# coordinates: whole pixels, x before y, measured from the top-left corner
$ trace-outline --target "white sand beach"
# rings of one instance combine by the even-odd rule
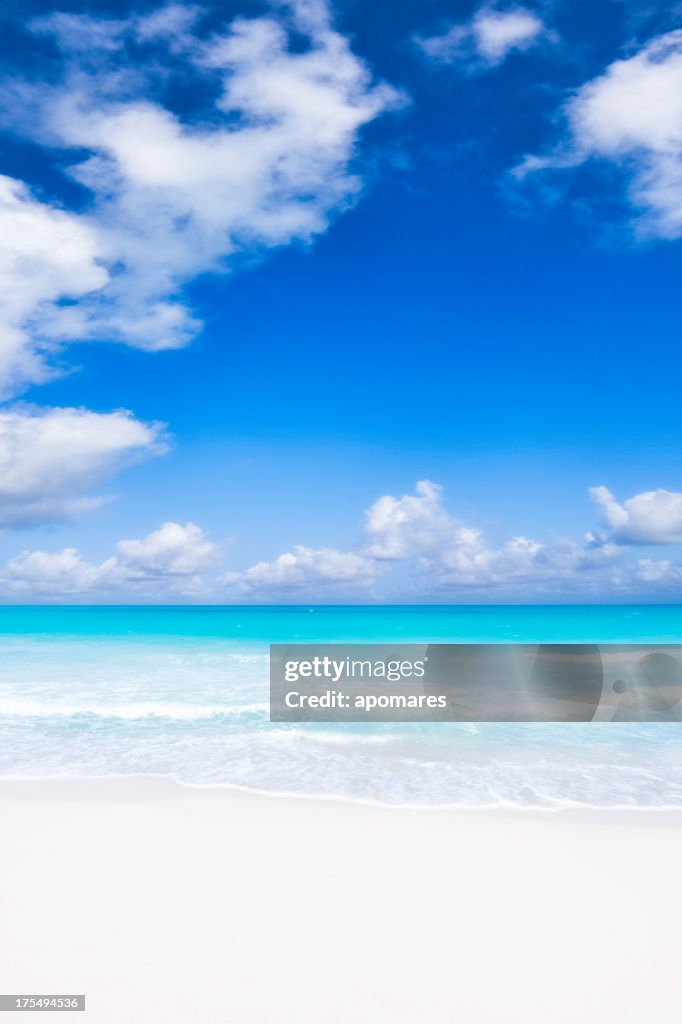
[[[86,1013],[69,1017],[98,1024],[318,1024],[322,1022],[396,1024],[678,1024],[682,1010],[682,816],[674,812],[543,812],[386,809],[340,802],[265,796],[222,790],[191,790],[157,778],[7,783],[0,785],[0,991],[8,993],[86,993]],[[28,1018],[7,1012],[6,1020]]]

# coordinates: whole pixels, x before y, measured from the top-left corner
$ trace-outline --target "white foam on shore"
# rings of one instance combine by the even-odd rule
[[[271,724],[268,719],[267,654],[228,643],[127,641],[37,642],[26,638],[7,646],[0,674],[0,778],[162,776],[196,787],[233,787],[247,791],[393,806],[509,807],[551,809],[559,806],[657,809],[682,807],[682,736],[677,725],[613,724],[564,726],[485,724],[411,725],[367,723],[349,725]]]
[[[11,718],[71,718],[83,716],[92,716],[102,718],[117,718],[130,720],[146,718],[165,718],[186,721],[212,718],[219,715],[235,715],[268,711],[267,702],[248,704],[205,705],[200,704],[143,702],[124,704],[62,704],[58,702],[45,703],[34,701],[0,699],[0,717]]]

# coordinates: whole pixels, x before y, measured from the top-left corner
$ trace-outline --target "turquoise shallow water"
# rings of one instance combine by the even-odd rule
[[[479,640],[488,641],[627,642],[637,640],[657,642],[682,640],[682,605],[606,606],[566,606],[237,606],[0,606],[0,636],[137,637],[141,638],[240,639],[266,643],[304,641],[454,641]]]
[[[682,806],[682,724],[523,725],[493,724],[276,725],[267,721],[268,646],[269,642],[355,641],[682,642],[682,606],[459,607],[47,607],[0,607],[0,777],[37,777],[58,775],[165,774],[194,785],[237,785],[267,791],[336,796],[398,804],[639,806],[646,807]]]

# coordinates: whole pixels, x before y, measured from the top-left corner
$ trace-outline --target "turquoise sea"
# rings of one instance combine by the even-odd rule
[[[353,725],[271,724],[268,720],[268,645],[272,642],[456,642],[682,642],[682,606],[196,607],[4,607],[0,608],[0,777],[167,775],[189,785],[223,785],[399,804],[560,807],[568,805],[682,807],[682,724],[359,724]]]

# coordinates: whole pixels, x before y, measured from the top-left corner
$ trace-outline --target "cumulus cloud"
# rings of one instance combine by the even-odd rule
[[[10,559],[0,577],[0,584],[6,592],[19,594],[42,595],[56,594],[65,596],[87,592],[103,583],[103,574],[100,566],[91,564],[84,560],[76,549],[70,547],[54,553],[42,551],[25,551]]]
[[[42,551],[24,551],[10,560],[0,575],[0,588],[9,595],[34,595],[52,597],[75,595],[99,596],[121,593],[129,595],[140,591],[154,596],[168,592],[186,596],[202,593],[205,587],[200,575],[218,564],[222,554],[220,546],[210,541],[199,527],[191,523],[183,525],[168,521],[143,539],[123,540],[117,544],[117,554],[100,563],[91,563],[84,559],[75,548],[67,548],[53,553]]]
[[[233,270],[245,257],[294,242],[307,243],[326,230],[332,218],[358,198],[364,182],[353,167],[361,128],[399,100],[390,87],[374,83],[366,65],[352,53],[347,39],[333,29],[324,0],[294,0],[266,16],[236,19],[208,34],[200,30],[202,10],[175,4],[142,17],[115,19],[59,14],[33,22],[29,28],[51,39],[59,54],[56,61],[46,61],[44,78],[5,81],[5,127],[42,145],[46,157],[83,188],[86,201],[72,213],[10,178],[0,178],[0,384],[6,395],[48,376],[54,351],[69,341],[105,338],[153,351],[185,345],[201,328],[182,289],[200,274]],[[195,83],[192,95],[203,99],[191,109],[175,110],[167,98],[188,79]]]
[[[237,585],[244,592],[271,591],[307,591],[312,592],[331,587],[345,587],[349,585],[365,587],[373,582],[385,570],[374,559],[359,553],[345,552],[330,548],[314,549],[297,544],[292,552],[286,552],[271,562],[261,561],[243,572],[227,573],[224,578],[225,583]]]
[[[373,557],[380,559],[403,559],[411,555],[451,542],[453,534],[458,529],[442,506],[442,488],[431,481],[425,480],[416,483],[415,494],[398,497],[386,495],[376,500],[365,514],[365,529],[369,540],[367,551]]]
[[[219,575],[224,546],[211,541],[196,524],[168,522],[142,539],[120,540],[113,555],[100,563],[88,562],[74,547],[55,552],[25,550],[10,560],[0,574],[0,593],[8,597],[44,597],[51,600],[81,594],[93,599],[167,599],[243,597],[256,600],[415,599],[442,597],[462,599],[516,599],[596,597],[673,593],[682,581],[682,563],[671,559],[632,558],[634,543],[681,542],[678,503],[676,519],[662,491],[639,495],[620,506],[605,488],[593,488],[592,496],[604,511],[610,530],[605,536],[587,532],[582,539],[560,538],[548,541],[518,534],[495,544],[481,530],[456,518],[445,508],[443,491],[437,484],[425,480],[418,483],[413,494],[380,496],[366,511],[364,532],[353,550],[297,545],[274,559]]]
[[[367,550],[374,558],[396,560],[413,559],[415,569],[423,582],[434,587],[483,587],[512,586],[531,583],[553,585],[559,589],[577,578],[587,585],[589,575],[609,564],[618,554],[616,545],[602,542],[588,534],[583,543],[561,540],[550,545],[522,536],[514,537],[495,548],[486,542],[482,531],[463,523],[448,513],[444,506],[442,488],[429,481],[421,481],[416,486],[416,495],[382,496],[366,512],[366,530],[369,540]]]
[[[589,534],[582,544],[565,538],[549,545],[523,536],[514,537],[495,548],[487,545],[479,531],[471,530],[467,538],[436,556],[425,559],[424,567],[432,572],[440,587],[453,585],[480,588],[496,587],[521,588],[536,586],[543,591],[566,592],[578,587],[590,591],[596,586],[609,586],[608,571],[620,554],[616,545],[595,542]]]
[[[139,577],[143,578],[197,575],[213,567],[220,557],[220,548],[206,538],[201,528],[190,522],[184,526],[173,522],[167,522],[142,540],[121,540],[117,545],[116,567],[130,578]]]
[[[606,523],[614,540],[619,543],[636,545],[655,544],[682,543],[682,493],[660,489],[637,494],[620,504],[609,490],[604,485],[590,489],[590,496],[601,508]]]
[[[243,572],[227,574],[224,581],[250,593],[319,592],[323,586],[345,593],[351,588],[361,591],[395,567],[406,566],[412,575],[411,593],[510,591],[522,593],[530,588],[555,593],[569,592],[577,587],[587,590],[621,580],[616,574],[608,576],[623,552],[617,543],[587,534],[581,543],[564,538],[549,544],[520,535],[495,546],[486,541],[482,531],[456,519],[444,508],[442,487],[426,479],[417,483],[414,494],[380,496],[366,511],[364,537],[355,551],[298,547],[271,562],[260,562]]]
[[[548,35],[546,28],[540,17],[528,8],[521,6],[500,9],[489,6],[482,6],[469,22],[451,25],[443,34],[417,38],[417,44],[427,56],[443,64],[463,64],[470,69],[484,69],[499,65],[513,52],[526,51]]]
[[[25,381],[42,382],[50,375],[45,360],[53,346],[38,331],[33,344],[28,344],[28,324],[50,305],[65,299],[75,300],[101,288],[108,280],[108,272],[97,262],[98,244],[95,231],[77,216],[49,206],[36,200],[23,184],[0,174],[0,399],[17,391]]]
[[[643,583],[660,591],[675,588],[679,594],[679,588],[682,583],[682,564],[666,560],[640,559],[637,563],[635,571],[635,578]]]
[[[416,493],[398,498],[388,495],[379,498],[365,513],[365,542],[355,551],[342,551],[332,548],[314,549],[300,544],[269,562],[261,561],[242,572],[227,573],[223,581],[249,593],[296,591],[316,591],[333,588],[366,588],[389,570],[391,562],[403,561],[434,547],[451,532],[451,522],[441,505],[441,487],[429,481],[420,481],[416,486]]]
[[[161,452],[166,449],[160,425],[142,423],[128,412],[96,413],[77,408],[50,408],[12,407],[0,412],[0,526],[23,526],[63,518],[97,507],[106,498],[91,495],[91,490],[127,463],[140,457]]]
[[[591,161],[616,167],[624,174],[638,229],[649,236],[670,239],[682,237],[682,29],[656,37],[631,56],[614,62],[601,74],[578,89],[565,106],[566,136],[550,154],[527,156],[515,171],[519,179],[538,172],[573,168]]]

